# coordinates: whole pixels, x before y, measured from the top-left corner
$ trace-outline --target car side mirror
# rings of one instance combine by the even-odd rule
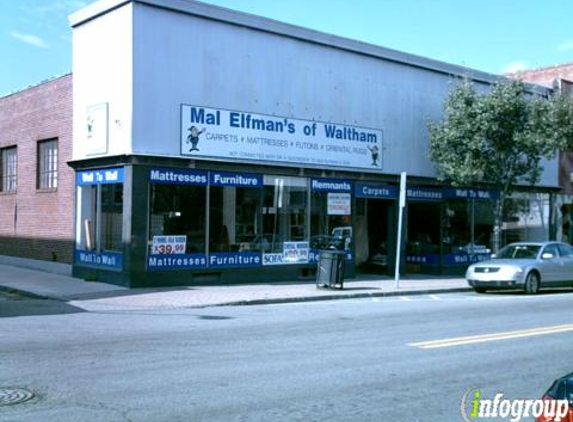
[[[543,253],[541,258],[546,260],[554,258],[554,255],[551,253]]]

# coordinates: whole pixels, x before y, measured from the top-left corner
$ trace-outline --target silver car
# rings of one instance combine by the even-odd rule
[[[487,290],[500,289],[512,289],[521,288],[528,294],[536,294],[541,287],[552,287],[573,286],[573,246],[558,242],[520,242],[507,245],[489,260],[473,264],[468,269],[466,273],[466,279],[469,285],[473,287],[476,292],[482,293]]]

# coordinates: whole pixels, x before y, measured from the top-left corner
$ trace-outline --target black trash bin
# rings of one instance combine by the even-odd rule
[[[333,249],[319,251],[320,253],[317,267],[316,282],[317,287],[337,288],[342,289],[345,269],[345,252],[343,251]]]

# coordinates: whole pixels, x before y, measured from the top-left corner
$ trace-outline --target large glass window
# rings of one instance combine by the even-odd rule
[[[185,250],[179,253],[205,253],[206,201],[206,186],[170,184],[151,184],[150,244],[153,248],[154,241],[161,246],[159,238],[163,236],[176,236],[185,246]],[[162,253],[173,253],[169,252],[158,251]]]
[[[122,266],[123,236],[123,187],[124,173],[123,168],[111,168],[113,169],[82,171],[77,174],[77,215],[76,238],[76,264],[101,267],[114,270],[121,270]]]
[[[210,186],[210,206],[209,253],[226,252],[259,252],[268,247],[268,242],[263,241],[261,218],[258,212],[261,199],[261,188],[227,186]]]
[[[109,184],[87,184],[78,186],[78,205],[79,211],[77,245],[77,249],[87,251],[102,252],[113,251],[122,252],[123,208],[123,183],[111,183]]]
[[[17,187],[17,147],[11,147],[0,149],[0,192],[15,192]]]
[[[52,140],[42,141],[38,143],[37,166],[37,189],[53,189],[57,188],[58,174],[58,143],[57,139]]]
[[[445,202],[444,207],[443,241],[444,253],[448,254],[455,253],[466,253],[473,254],[486,253],[491,253],[493,225],[494,219],[493,213],[494,207],[490,201],[480,201],[469,199],[452,199]]]
[[[263,200],[262,209],[262,235],[259,242],[262,252],[283,253],[284,242],[297,242],[308,241],[308,179],[296,177],[278,176],[264,176]]]
[[[408,224],[407,241],[406,246],[408,255],[416,255],[439,254],[440,224],[440,203],[436,202],[413,202],[408,205]]]
[[[335,247],[340,250],[350,250],[352,245],[353,237],[352,225],[351,196],[350,192],[328,192],[314,191],[312,194],[311,226],[310,249],[325,249],[329,247]]]
[[[521,241],[543,241],[549,239],[549,215],[550,203],[549,194],[539,193],[532,194],[524,193],[516,193],[506,200],[502,229],[502,240],[504,245],[512,242]]]

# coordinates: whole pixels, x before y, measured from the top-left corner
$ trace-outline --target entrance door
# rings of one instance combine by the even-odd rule
[[[360,267],[361,272],[366,273],[388,273],[389,253],[388,255],[389,237],[389,218],[392,201],[367,198],[369,199],[359,199],[358,206],[358,213],[362,214],[357,220],[356,224],[357,232],[355,236],[356,240],[356,253],[357,263]]]

